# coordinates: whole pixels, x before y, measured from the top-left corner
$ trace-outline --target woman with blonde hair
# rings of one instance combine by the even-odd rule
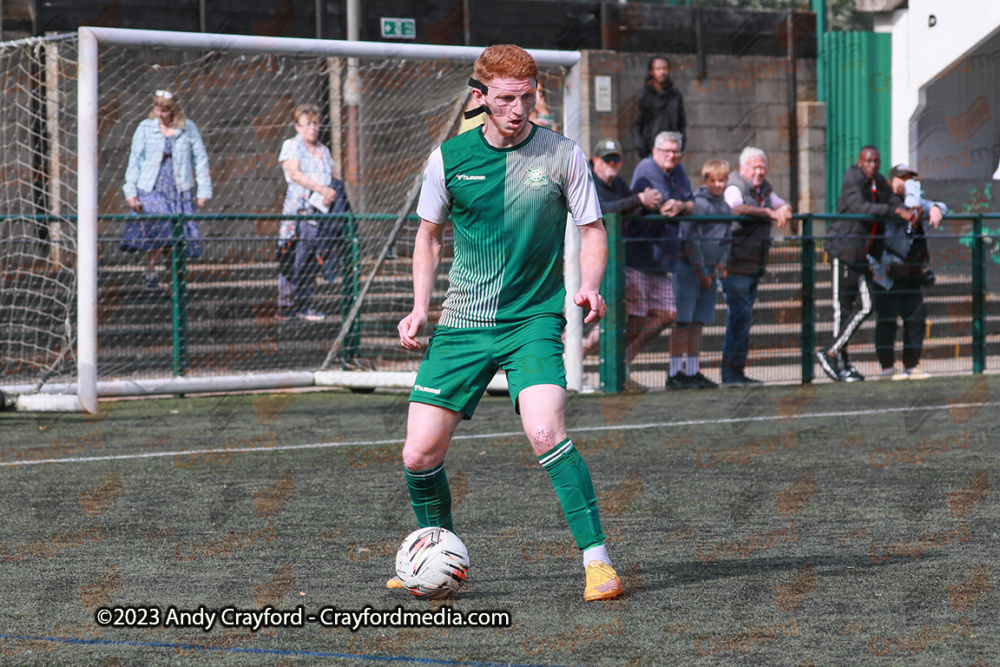
[[[129,208],[136,214],[163,215],[164,219],[149,221],[131,221],[126,225],[119,246],[122,251],[146,252],[148,261],[144,284],[147,289],[155,289],[159,283],[156,271],[156,259],[166,254],[165,248],[169,248],[171,233],[170,220],[165,216],[192,215],[213,196],[207,152],[195,123],[184,116],[176,95],[167,89],[155,90],[148,118],[140,122],[133,136],[123,191]],[[196,221],[188,219],[183,223],[188,256],[196,258],[201,256],[200,232]]]
[[[284,140],[278,158],[287,186],[282,212],[286,215],[301,215],[342,212],[349,210],[330,150],[319,141],[322,117],[319,108],[313,104],[298,104],[293,113],[295,137]],[[282,221],[279,231],[279,282],[277,318],[281,319],[296,318],[308,321],[323,321],[327,315],[312,308],[316,279],[325,260],[337,262],[340,229],[338,221],[325,226],[321,237],[319,220],[289,218]]]

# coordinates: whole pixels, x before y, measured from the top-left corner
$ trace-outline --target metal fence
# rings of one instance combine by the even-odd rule
[[[934,285],[922,290],[927,313],[921,368],[932,374],[981,373],[988,367],[996,367],[1000,352],[994,294],[1000,286],[1000,215],[957,215],[947,216],[940,230],[929,230],[930,267],[937,277]],[[813,236],[813,221],[867,217],[816,213],[796,216],[801,233],[773,239],[767,271],[760,281],[754,314],[746,372],[749,377],[766,382],[802,383],[825,377],[814,359],[815,350],[832,344],[834,308],[831,261],[824,249],[826,238]],[[669,371],[671,326],[659,334],[626,367],[625,350],[631,327],[644,322],[626,315],[624,259],[626,245],[619,216],[604,216],[609,235],[610,261],[602,289],[608,299],[609,313],[600,326],[600,343],[586,360],[587,381],[604,391],[621,391],[628,379],[650,389],[664,388]],[[703,326],[700,353],[701,372],[717,383],[721,380],[722,349],[726,330],[727,307],[721,288],[717,295],[713,321]],[[878,313],[872,313],[854,336],[849,349],[852,362],[865,377],[878,377],[882,368],[877,359],[874,336]],[[901,368],[901,335],[897,330],[895,346],[896,368]]]
[[[319,369],[359,291],[374,269],[375,258],[359,251],[359,246],[379,246],[385,239],[365,239],[366,235],[384,235],[385,224],[374,224],[372,215],[348,214],[324,217],[323,223],[336,223],[337,232],[319,238],[329,249],[323,265],[315,265],[314,307],[327,316],[323,321],[278,318],[277,305],[279,265],[275,228],[279,215],[194,215],[200,224],[202,253],[197,259],[185,251],[184,219],[173,218],[173,242],[156,264],[162,284],[151,290],[143,283],[148,267],[143,253],[123,252],[119,246],[124,223],[139,216],[102,216],[99,221],[99,375],[102,380],[154,378]],[[1000,352],[994,294],[1000,290],[1000,215],[952,215],[929,238],[930,264],[938,280],[924,291],[927,315],[922,367],[932,374],[977,373],[996,366]],[[831,270],[822,237],[812,236],[813,221],[845,216],[799,215],[800,234],[773,240],[767,272],[760,280],[746,373],[764,382],[806,383],[823,374],[814,363],[814,350],[831,342],[833,310]],[[400,349],[395,324],[413,307],[410,254],[417,218],[411,215],[394,251],[378,270],[356,323],[349,329],[333,367],[412,372],[419,365],[420,355]],[[612,256],[603,287],[609,306],[596,350],[585,357],[585,384],[606,391],[620,391],[625,383],[624,342],[630,331],[625,306],[624,245],[618,216],[605,217]],[[24,240],[6,239],[0,241],[4,257],[0,294],[6,322],[35,323],[43,313],[17,295],[44,291],[54,272],[66,274],[71,285],[74,266],[69,247],[57,263],[43,257],[22,258],[13,251]],[[669,371],[671,328],[658,333],[630,364],[631,378],[650,389],[663,388]],[[702,371],[719,382],[727,308],[721,291],[716,295],[713,319],[703,328],[700,353]],[[879,375],[873,337],[876,318],[874,313],[852,340],[851,360],[865,376]],[[6,338],[1,386],[37,382],[39,367],[18,363]],[[445,294],[452,244],[446,234],[443,259],[432,301],[431,323],[435,321]],[[72,353],[52,356],[61,360],[44,374],[49,381],[73,381],[75,360]],[[75,306],[66,325],[75,330]]]

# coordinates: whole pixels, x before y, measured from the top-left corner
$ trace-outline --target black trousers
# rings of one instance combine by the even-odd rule
[[[894,350],[898,318],[903,319],[903,364],[906,369],[919,365],[926,328],[926,311],[921,288],[908,281],[896,280],[891,290],[876,290],[875,295],[876,324],[875,333],[876,354],[883,370],[893,367],[895,358]]]
[[[833,343],[829,348],[830,353],[839,354],[845,366],[848,364],[847,346],[856,331],[873,310],[872,289],[873,283],[868,263],[850,263],[834,258],[833,263],[834,294]]]

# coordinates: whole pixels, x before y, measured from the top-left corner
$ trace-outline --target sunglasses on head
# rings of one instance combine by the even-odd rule
[[[601,158],[605,163],[614,164],[619,164],[621,161],[621,156],[613,154],[609,155],[606,155]]]
[[[173,95],[170,91],[159,89],[154,92],[154,96],[167,100],[173,99]]]

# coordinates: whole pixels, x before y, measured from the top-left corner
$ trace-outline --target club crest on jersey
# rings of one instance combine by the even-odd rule
[[[545,170],[544,166],[532,166],[527,169],[525,179],[525,184],[529,186],[542,186],[548,183],[546,170]]]

